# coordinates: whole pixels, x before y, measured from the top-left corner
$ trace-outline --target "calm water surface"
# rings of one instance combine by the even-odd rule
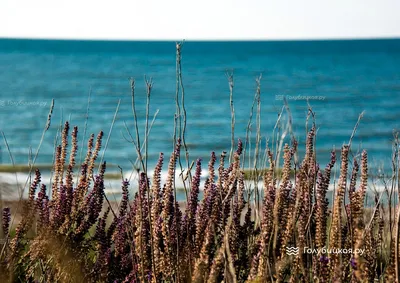
[[[305,96],[314,96],[308,101],[316,113],[318,129],[318,158],[324,167],[330,156],[329,152],[334,146],[337,150],[348,141],[359,114],[366,111],[353,142],[354,154],[360,148],[367,149],[375,168],[386,161],[385,169],[389,169],[393,131],[400,127],[400,40],[365,40],[359,41],[263,42],[185,42],[182,51],[183,78],[188,122],[187,139],[191,160],[201,156],[207,162],[211,151],[219,152],[230,149],[230,116],[229,93],[226,70],[234,70],[234,99],[236,115],[236,137],[244,139],[252,102],[256,87],[255,78],[261,74],[261,131],[263,140],[270,138],[278,115],[283,105],[282,97],[286,95],[293,117],[293,129],[301,144],[304,144],[307,107]],[[72,125],[78,125],[82,139],[90,88],[91,96],[87,135],[103,130],[108,135],[119,99],[121,103],[105,157],[108,163],[119,165],[126,170],[131,169],[131,161],[137,160],[134,146],[126,140],[127,135],[124,121],[133,132],[134,127],[131,105],[130,77],[136,78],[136,99],[140,130],[144,129],[145,113],[145,92],[144,75],[153,78],[154,85],[151,97],[151,115],[159,111],[151,132],[149,154],[149,165],[153,166],[160,151],[169,154],[172,148],[173,123],[175,110],[175,42],[124,42],[20,40],[0,39],[0,130],[5,133],[16,163],[27,163],[30,150],[36,151],[53,97],[55,102],[52,124],[45,137],[37,163],[50,163],[53,157],[54,139],[61,121],[70,120]],[[2,141],[0,154],[2,163],[11,163]]]

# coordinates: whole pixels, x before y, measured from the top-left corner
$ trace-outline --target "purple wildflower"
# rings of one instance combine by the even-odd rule
[[[322,255],[321,257],[320,255],[319,261],[324,264],[325,264],[325,265],[329,263],[329,259],[326,255]]]
[[[11,218],[10,209],[9,207],[4,207],[2,213],[2,221],[3,229],[4,233],[6,236],[7,237],[9,229],[9,226]]]
[[[352,257],[350,261],[350,263],[353,269],[357,270],[357,263],[354,257]]]

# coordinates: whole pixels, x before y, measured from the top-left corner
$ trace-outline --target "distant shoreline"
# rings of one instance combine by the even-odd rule
[[[28,178],[28,173],[15,172],[10,173],[0,172],[0,189],[3,199],[10,200],[17,200],[19,197],[16,184],[16,173],[17,173],[18,181],[20,187],[22,188]],[[104,182],[105,184],[105,194],[111,199],[118,201],[122,195],[121,185],[122,179],[120,173],[106,173]],[[373,199],[374,192],[381,193],[385,192],[385,187],[381,182],[376,179],[369,177],[368,187],[367,187],[370,197]],[[178,201],[184,201],[186,197],[184,186],[179,175],[179,171],[176,174],[176,181],[177,197]],[[134,174],[130,181],[129,190],[131,199],[138,188],[138,180]],[[337,189],[338,179],[332,179],[327,191],[332,194]],[[204,183],[208,176],[207,170],[203,170],[201,177],[200,188],[200,194],[202,194],[204,187]],[[42,183],[49,187],[50,185],[50,173],[42,174]],[[254,181],[246,179],[244,187],[254,189]],[[167,174],[166,170],[161,173],[161,184],[165,183]],[[263,189],[263,182],[262,177],[257,183],[260,193]],[[24,198],[26,198],[29,190],[29,182],[24,190]],[[125,173],[123,177],[129,180],[130,176],[130,173]],[[152,180],[152,171],[148,172],[151,182]],[[291,181],[294,185],[295,181],[292,175]],[[355,189],[358,189],[359,184],[358,182]],[[397,186],[395,186],[395,195],[397,190]],[[74,180],[75,182],[76,175],[74,175]],[[348,185],[351,180],[348,179]],[[279,178],[277,178],[278,183],[279,185]],[[333,174],[331,178],[335,178]],[[383,196],[384,199],[387,196]]]

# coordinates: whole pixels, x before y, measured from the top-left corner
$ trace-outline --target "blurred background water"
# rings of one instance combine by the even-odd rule
[[[360,112],[366,111],[353,140],[353,154],[360,148],[368,150],[372,167],[385,163],[385,169],[389,170],[394,129],[399,129],[400,83],[400,39],[387,40],[252,42],[184,42],[182,49],[183,82],[185,87],[187,118],[187,140],[191,161],[199,157],[208,162],[211,151],[219,152],[230,149],[230,116],[229,91],[226,70],[234,70],[234,101],[236,116],[236,130],[235,137],[244,140],[251,107],[256,88],[255,78],[262,74],[261,87],[261,133],[265,147],[265,139],[270,138],[279,113],[283,105],[282,97],[286,96],[293,118],[293,129],[303,150],[305,138],[305,124],[308,106],[304,96],[311,96],[309,103],[315,112],[318,129],[317,148],[318,159],[323,167],[328,160],[333,146],[337,149],[348,142]],[[35,152],[40,140],[52,99],[56,101],[50,129],[46,134],[36,163],[52,163],[54,139],[61,121],[70,120],[71,125],[79,126],[79,139],[82,140],[90,88],[91,96],[87,135],[103,130],[105,134],[104,145],[119,99],[121,104],[104,159],[111,164],[121,166],[125,171],[132,168],[131,161],[136,161],[136,154],[133,144],[126,141],[125,121],[134,135],[134,127],[131,102],[130,77],[136,78],[136,105],[141,133],[144,129],[146,101],[144,75],[153,79],[154,84],[151,97],[151,118],[158,109],[158,115],[152,128],[149,143],[149,166],[153,166],[160,152],[164,152],[167,160],[172,149],[175,103],[176,70],[175,65],[175,42],[58,41],[52,40],[30,40],[0,39],[0,129],[6,136],[15,161],[19,164],[27,164],[30,148]],[[2,164],[11,162],[2,140],[0,153]]]

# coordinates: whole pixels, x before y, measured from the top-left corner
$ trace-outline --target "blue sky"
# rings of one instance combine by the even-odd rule
[[[129,1],[115,0],[102,1],[82,0],[0,0],[0,37],[56,38],[73,39],[163,39],[167,40],[216,39],[322,39],[347,38],[400,37],[400,0],[336,0],[332,1],[302,0],[280,0],[275,1],[265,0],[204,0],[200,1],[184,0],[133,0]]]

